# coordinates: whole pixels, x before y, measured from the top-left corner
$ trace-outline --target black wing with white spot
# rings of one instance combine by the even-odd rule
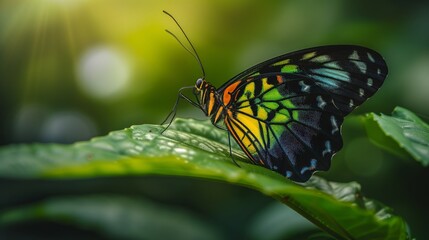
[[[332,156],[342,148],[341,125],[345,116],[371,96],[379,89],[387,75],[387,66],[380,54],[365,47],[346,45],[338,45],[312,48],[283,55],[263,62],[237,75],[217,90],[218,96],[223,96],[224,102],[219,104],[224,107],[224,122],[236,141],[253,162],[280,173],[295,181],[303,182],[308,180],[314,171],[329,169]]]

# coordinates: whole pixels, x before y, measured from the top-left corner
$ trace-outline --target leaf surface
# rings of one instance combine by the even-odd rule
[[[419,162],[424,166],[429,166],[429,125],[412,112],[402,107],[396,107],[390,116],[382,114],[378,115],[374,113],[367,114],[364,120],[366,129],[369,137],[376,145],[386,150],[403,158],[412,158]]]
[[[276,173],[262,167],[251,164],[237,147],[233,145],[233,154],[240,167],[236,166],[229,155],[227,133],[212,126],[209,121],[177,119],[170,128],[161,134],[163,127],[158,125],[143,125],[135,126],[84,142],[68,145],[48,144],[16,145],[0,148],[0,177],[4,179],[17,179],[61,181],[69,180],[118,176],[142,176],[149,175],[183,176],[216,180],[248,187],[276,199],[290,207],[316,225],[336,238],[347,239],[408,239],[409,233],[405,221],[392,213],[390,209],[376,202],[362,196],[359,183],[339,183],[329,182],[315,175],[305,184],[297,184]]]

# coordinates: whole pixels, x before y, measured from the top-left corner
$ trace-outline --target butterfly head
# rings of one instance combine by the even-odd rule
[[[195,84],[195,88],[196,90],[200,90],[200,92],[203,86],[205,82],[206,83],[204,79],[202,78],[198,78]]]
[[[218,105],[216,99],[216,91],[215,87],[208,82],[203,78],[199,78],[196,82],[194,88],[194,93],[198,101],[198,103],[202,111],[208,116],[210,116],[213,112],[217,105]]]

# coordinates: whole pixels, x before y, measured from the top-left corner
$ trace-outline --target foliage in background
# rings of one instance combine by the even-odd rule
[[[366,115],[365,123],[368,135],[373,140],[375,144],[403,158],[414,159],[420,162],[424,166],[429,166],[429,125],[422,120],[409,110],[397,106],[392,113],[392,116],[388,116],[383,114],[379,115],[372,113]]]

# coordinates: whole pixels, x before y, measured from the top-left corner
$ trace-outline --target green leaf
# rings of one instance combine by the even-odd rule
[[[429,125],[422,120],[412,112],[402,107],[396,107],[392,113],[392,116],[388,116],[383,114],[378,115],[374,113],[367,114],[364,120],[368,135],[373,142],[380,147],[403,158],[412,158],[420,162],[424,166],[429,166]]]
[[[320,230],[313,224],[291,209],[289,208],[285,208],[283,204],[278,202],[268,206],[257,215],[249,225],[248,232],[248,238],[255,239],[275,240],[280,239],[305,239],[316,232],[320,232]]]
[[[0,217],[0,224],[9,225],[27,221],[43,220],[58,221],[58,219],[64,223],[70,225],[74,225],[82,229],[89,229],[111,239],[112,237],[116,239],[223,239],[214,229],[200,219],[182,210],[168,206],[164,206],[147,200],[111,195],[90,195],[92,196],[74,197],[59,197],[51,199],[25,207],[20,207],[3,213]]]
[[[362,196],[359,184],[353,182],[344,184],[329,182],[316,176],[312,177],[306,184],[297,184],[272,171],[249,163],[243,153],[235,146],[233,150],[234,159],[240,164],[239,168],[232,162],[229,152],[227,133],[214,127],[209,121],[201,121],[177,119],[170,128],[161,134],[163,127],[158,125],[145,125],[133,126],[125,130],[112,132],[107,136],[95,138],[90,141],[67,145],[49,144],[19,145],[0,148],[0,177],[16,179],[44,179],[57,180],[90,178],[106,176],[158,175],[175,176],[184,176],[218,180],[248,187],[274,198],[287,205],[316,225],[336,238],[349,239],[408,239],[409,235],[406,223],[384,206]]]

